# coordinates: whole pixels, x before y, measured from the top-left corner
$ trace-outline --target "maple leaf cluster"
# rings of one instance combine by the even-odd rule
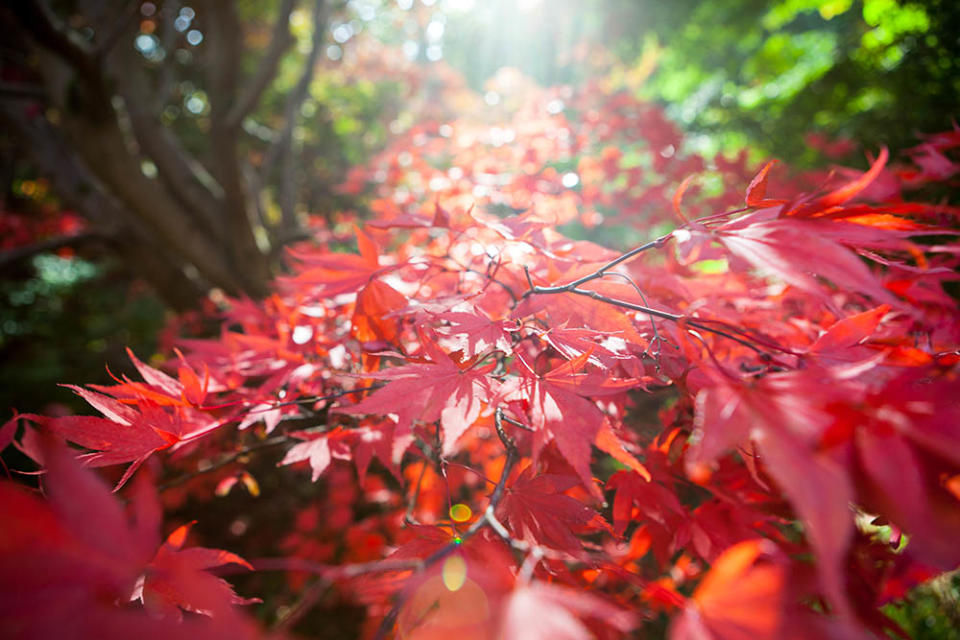
[[[0,447],[12,444],[42,465],[46,501],[10,484],[1,486],[5,525],[0,531],[0,627],[5,637],[39,637],[66,623],[88,637],[128,637],[133,633],[257,636],[236,604],[251,604],[208,569],[224,565],[285,573],[293,605],[260,617],[287,631],[330,587],[365,612],[365,637],[613,638],[670,621],[671,639],[856,638],[902,632],[880,609],[914,585],[960,564],[960,314],[948,288],[957,278],[957,208],[907,199],[915,189],[956,179],[960,129],[930,137],[895,165],[882,149],[866,172],[789,175],[773,166],[686,154],[680,132],[652,105],[593,86],[531,91],[525,105],[504,122],[473,117],[415,125],[343,187],[369,196],[370,221],[344,211],[332,227],[316,222],[314,239],[289,249],[290,270],[264,301],[233,300],[217,338],[183,340],[175,358],[157,367],[130,356],[142,380],[74,388],[101,416],[16,416],[0,429]],[[160,510],[149,475],[162,473],[158,486],[168,511],[214,502],[245,485],[250,501],[281,500],[255,478],[254,460],[275,453],[280,473],[323,488],[289,514],[287,532],[253,549],[262,559],[185,545],[184,525],[159,542]],[[133,517],[56,440],[70,441],[86,467],[124,466],[113,478]],[[615,249],[583,239],[607,233]],[[243,525],[272,530],[264,518]]]

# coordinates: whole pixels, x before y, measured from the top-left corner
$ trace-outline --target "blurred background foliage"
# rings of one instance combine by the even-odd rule
[[[352,166],[362,165],[392,137],[425,120],[439,120],[496,107],[500,97],[489,86],[501,68],[512,66],[542,85],[599,81],[608,90],[626,89],[665,106],[667,114],[688,133],[688,145],[710,157],[718,150],[784,158],[792,165],[813,166],[836,162],[864,166],[864,152],[886,144],[895,153],[917,143],[917,134],[947,129],[960,109],[960,5],[949,0],[718,0],[714,2],[627,0],[350,0],[333,3],[323,29],[320,53],[292,132],[290,161],[275,163],[265,182],[250,181],[266,220],[280,219],[283,181],[296,182],[295,205],[299,215],[363,208],[363,201],[338,189]],[[4,362],[2,405],[35,411],[53,382],[102,377],[102,361],[123,369],[119,344],[127,343],[146,355],[156,346],[156,334],[165,321],[162,307],[111,255],[109,244],[86,243],[77,247],[3,263],[0,349]],[[132,1],[140,28],[132,40],[119,43],[164,97],[157,117],[189,151],[202,158],[209,152],[210,105],[207,91],[205,3]],[[289,96],[296,91],[314,39],[310,2],[295,3],[288,24],[293,41],[255,110],[242,122],[243,150],[257,166],[282,127]],[[49,217],[58,207],[56,194],[49,188],[24,192],[23,185],[46,183],[6,130],[2,139],[3,216]],[[250,76],[267,45],[279,2],[243,0],[236,4],[244,35],[240,73]],[[4,88],[16,76],[19,51],[3,46]],[[57,2],[53,7],[67,19],[85,3]],[[22,241],[43,243],[56,234],[48,230]]]
[[[664,104],[670,117],[694,135],[693,142],[709,154],[719,148],[732,151],[747,146],[796,164],[813,165],[832,158],[860,162],[859,148],[874,149],[883,143],[896,151],[916,144],[917,134],[947,129],[960,108],[960,7],[950,0],[782,0],[778,1],[736,0],[658,2],[650,0],[566,0],[509,2],[502,0],[472,3],[468,0],[449,4],[473,6],[470,11],[450,11],[445,18],[444,56],[478,89],[500,66],[514,66],[543,84],[577,82],[600,70],[649,99]],[[856,141],[856,145],[828,145],[836,139]]]
[[[960,4],[953,0],[673,0],[351,0],[334,2],[320,34],[315,34],[311,2],[296,2],[288,22],[292,39],[258,105],[242,122],[241,150],[252,167],[272,166],[267,176],[245,176],[266,222],[281,220],[284,197],[292,198],[297,213],[330,216],[341,210],[365,211],[361,192],[336,188],[392,138],[419,123],[510,108],[494,79],[503,67],[513,67],[542,85],[596,83],[606,91],[625,90],[660,104],[686,133],[690,148],[710,158],[719,150],[733,154],[746,148],[754,159],[776,155],[794,166],[865,165],[864,153],[887,144],[895,155],[918,143],[918,134],[947,130],[960,112]],[[169,348],[177,332],[204,333],[216,328],[198,314],[176,315],[117,256],[109,240],[86,234],[84,222],[68,210],[10,131],[0,131],[0,269],[0,410],[43,411],[84,410],[59,382],[110,382],[104,364],[116,375],[128,372],[127,345],[144,359]],[[210,155],[210,109],[207,0],[132,0],[116,15],[139,23],[133,36],[118,43],[160,95],[157,118],[188,152],[201,159]],[[955,619],[942,615],[943,602],[956,602],[960,588],[956,575],[888,610],[915,638],[958,638]],[[270,41],[272,24],[282,0],[236,0],[243,35],[240,74],[251,76]],[[0,98],[15,99],[25,55],[12,40],[0,46]],[[271,165],[267,157],[292,114],[291,153]],[[289,99],[299,88],[317,35],[322,44],[302,102]],[[64,0],[49,4],[68,24],[87,2]],[[219,300],[208,299],[207,319]],[[145,161],[143,174],[157,171]],[[297,187],[285,196],[283,184]],[[64,234],[78,241],[59,243]]]

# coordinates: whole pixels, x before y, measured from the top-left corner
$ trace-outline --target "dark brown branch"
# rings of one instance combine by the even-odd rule
[[[261,171],[264,178],[271,172],[275,163],[279,160],[282,164],[279,200],[281,211],[281,235],[294,235],[300,226],[296,218],[295,205],[296,200],[293,131],[298,121],[301,108],[309,94],[310,84],[313,78],[323,43],[324,28],[326,24],[328,4],[326,0],[315,0],[312,13],[313,29],[313,42],[304,64],[302,72],[297,84],[289,96],[284,109],[284,125],[274,143],[268,148]]]
[[[129,154],[123,134],[114,121],[104,121],[102,126],[92,126],[88,120],[67,120],[65,115],[64,120],[77,149],[82,153],[88,165],[104,183],[109,185],[124,204],[160,237],[165,245],[178,252],[191,263],[212,283],[234,293],[248,289],[237,268],[228,262],[218,243],[204,233],[202,225],[187,212],[183,210],[162,184],[143,175],[138,161]]]
[[[87,232],[66,236],[62,236],[50,238],[27,245],[17,247],[0,253],[0,269],[4,268],[23,260],[34,256],[38,254],[57,250],[65,247],[74,246],[100,241],[107,239],[103,234],[92,232]]]
[[[44,78],[60,119],[56,134],[70,139],[71,147],[84,161],[85,166],[116,199],[122,213],[113,224],[125,224],[123,219],[138,218],[148,232],[144,240],[179,255],[177,264],[193,264],[208,282],[229,292],[237,293],[245,289],[238,276],[239,270],[227,263],[218,247],[159,182],[147,177],[142,173],[139,160],[129,149],[128,139],[119,122],[111,101],[112,91],[105,81],[100,66],[87,70],[84,60],[65,60],[40,47],[36,52],[37,65]],[[21,22],[22,40],[38,39],[29,26],[34,26],[46,35],[43,40],[57,41],[48,35],[57,31]],[[20,112],[15,117],[21,121],[42,120],[41,116]],[[45,13],[27,11],[31,20],[38,21]]]
[[[634,289],[645,306],[649,306],[645,295],[638,285],[631,277],[626,274],[618,272],[610,272],[604,275],[615,277],[619,277],[627,281]],[[655,357],[659,355],[659,343],[664,340],[660,335],[656,322],[651,315],[650,323],[654,338],[649,342],[658,344],[655,350]],[[657,366],[659,371],[659,360]]]
[[[22,25],[39,44],[56,54],[83,74],[92,77],[99,77],[99,69],[92,50],[79,35],[68,28],[46,5],[42,0],[23,0],[19,2],[10,3],[9,9],[14,13]]]
[[[25,84],[0,82],[0,97],[18,98],[44,100],[47,96],[46,90],[40,85]]]
[[[226,116],[226,126],[232,128],[238,127],[242,121],[256,106],[263,92],[275,78],[278,65],[285,51],[289,48],[293,41],[289,28],[289,21],[290,15],[297,0],[284,0],[279,8],[270,42],[254,74],[240,97],[234,104]]]
[[[702,323],[684,316],[663,311],[606,296],[594,291],[574,288],[567,291],[567,292],[585,296],[601,302],[624,308],[641,312],[650,316],[657,317],[677,322],[683,321],[688,326],[694,327],[732,340],[758,353],[763,353],[763,351],[751,343],[726,332],[708,326]]]
[[[148,89],[142,71],[137,65],[135,57],[125,53],[120,53],[113,58],[114,78],[123,98],[125,110],[129,117],[134,136],[141,150],[156,166],[159,178],[165,185],[169,193],[188,210],[212,239],[222,238],[222,225],[219,221],[223,192],[197,161],[186,153],[167,127],[162,126],[149,106]]]
[[[250,564],[258,571],[300,571],[317,575],[330,580],[351,578],[370,573],[379,573],[423,568],[423,560],[418,558],[389,559],[344,565],[330,565],[318,563],[303,558],[293,557],[282,557],[280,558],[261,558],[250,560]],[[219,572],[222,576],[225,572]]]
[[[42,0],[26,0],[13,3],[3,9],[12,13],[16,17],[12,24],[17,26],[21,36],[25,42],[33,41],[42,49],[50,53],[76,73],[80,80],[71,87],[71,103],[95,119],[109,118],[112,111],[110,104],[110,92],[105,89],[103,73],[99,58],[84,39],[60,20]]]
[[[209,29],[210,55],[208,82],[211,105],[210,147],[213,173],[224,193],[221,209],[222,237],[228,241],[230,265],[243,281],[243,288],[250,294],[258,296],[266,293],[269,273],[266,257],[257,246],[253,224],[248,211],[248,205],[239,162],[238,130],[226,120],[236,98],[239,56],[241,52],[240,39],[240,26],[234,0],[211,0],[207,5],[211,10],[211,20]]]
[[[697,320],[685,316],[606,296],[596,291],[580,288],[581,285],[610,274],[609,270],[639,254],[650,249],[662,247],[672,235],[667,234],[629,251],[602,266],[595,271],[567,284],[547,287],[534,285],[528,268],[524,267],[524,271],[529,287],[520,299],[525,299],[533,295],[570,293],[587,297],[605,303],[643,313],[647,315],[685,324],[732,340],[758,353],[764,353],[762,349],[748,341],[723,330],[715,329]]]
[[[166,55],[159,71],[155,87],[154,97],[152,101],[152,111],[159,114],[166,104],[171,95],[176,67],[174,49],[180,34],[174,25],[180,9],[180,0],[165,0],[160,10],[160,18],[162,19],[161,44]]]
[[[466,531],[454,538],[454,540],[423,560],[416,571],[422,571],[450,555],[466,540],[474,536],[484,528],[488,526],[514,548],[529,550],[529,545],[512,538],[493,513],[503,497],[507,480],[519,458],[519,453],[513,441],[503,430],[502,421],[503,415],[502,408],[497,408],[495,415],[495,422],[498,434],[507,451],[507,457],[499,479],[493,491],[490,495],[488,506],[484,512]],[[382,622],[375,637],[378,640],[384,639],[393,627],[403,603],[402,598],[391,609]]]
[[[122,35],[128,31],[132,25],[136,24],[136,20],[139,14],[140,1],[135,0],[124,0],[124,6],[119,10],[107,8],[106,13],[111,14],[112,25],[103,38],[100,38],[94,54],[97,58],[107,56],[121,39]],[[119,13],[119,17],[113,12]]]
[[[526,431],[531,432],[534,430],[530,427],[517,420],[515,420],[507,416],[503,415],[502,420],[519,428]]]
[[[261,170],[262,175],[268,174],[280,156],[285,140],[292,138],[292,133],[298,119],[297,116],[305,99],[309,94],[309,85],[312,80],[320,50],[323,41],[321,37],[326,21],[326,0],[315,0],[312,13],[313,29],[313,42],[297,83],[289,95],[284,107],[282,128],[267,152]]]
[[[404,523],[410,525],[416,525],[420,524],[416,519],[414,515],[419,497],[423,479],[424,479],[428,465],[425,459],[415,485],[413,494],[408,503],[407,509],[404,516]]]
[[[307,589],[304,592],[296,602],[279,617],[272,627],[273,631],[281,632],[290,630],[313,608],[328,591],[330,586],[330,581],[326,579],[322,579],[317,580]]]
[[[278,435],[226,454],[209,466],[186,473],[161,483],[157,485],[157,491],[162,492],[181,485],[199,476],[224,468],[244,456],[256,451],[272,448],[285,444],[290,441],[290,437],[286,435]]]
[[[667,234],[629,251],[602,266],[592,273],[564,285],[548,287],[533,286],[528,270],[524,269],[531,288],[523,294],[522,299],[534,294],[548,294],[569,292],[594,279],[602,278],[609,270],[641,253],[651,249],[662,247],[671,236],[671,234]]]
[[[194,306],[203,293],[197,283],[184,275],[181,260],[157,244],[154,234],[110,194],[81,158],[67,145],[53,126],[42,117],[31,117],[27,111],[7,102],[0,102],[0,120],[11,132],[15,133],[39,169],[51,178],[61,201],[67,206],[81,213],[103,236],[117,239],[114,246],[137,275],[144,278],[173,308],[184,309]]]
[[[449,255],[446,257],[457,266],[462,271],[475,273],[484,277],[490,282],[496,284],[506,292],[516,306],[520,299],[510,286],[495,277],[495,272],[483,271],[467,266],[461,264]],[[440,268],[447,272],[456,273],[456,270],[449,269],[440,265]]]

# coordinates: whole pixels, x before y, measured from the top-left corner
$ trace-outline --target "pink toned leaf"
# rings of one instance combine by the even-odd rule
[[[635,620],[629,613],[589,593],[557,586],[547,583],[536,582],[516,589],[506,603],[503,618],[501,637],[516,640],[588,640],[596,637],[579,618],[593,617],[622,633],[628,633],[635,625]]]
[[[840,320],[835,323],[823,334],[817,340],[810,348],[810,352],[822,352],[848,348],[860,343],[874,332],[881,320],[892,308],[888,305],[882,305],[875,308]]]
[[[829,212],[834,208],[848,201],[863,191],[882,171],[889,157],[888,151],[884,146],[875,162],[871,165],[870,169],[857,178],[837,189],[808,203],[795,207],[786,213],[787,216],[798,217],[815,217]]]
[[[308,460],[312,470],[311,480],[315,482],[329,465],[332,459],[328,441],[325,435],[320,435],[306,442],[299,443],[290,448],[278,466],[282,466]]]
[[[747,206],[756,208],[772,206],[785,203],[785,200],[771,199],[766,199],[767,181],[770,170],[778,163],[774,160],[766,163],[752,180],[747,189],[745,199]]]
[[[781,637],[781,628],[785,621],[786,567],[780,562],[762,561],[762,555],[776,552],[776,548],[766,540],[750,540],[735,545],[721,555],[697,588],[685,612],[673,624],[670,635],[671,640],[775,640]]]
[[[128,348],[127,353],[129,357],[143,378],[147,383],[160,389],[166,394],[174,398],[180,398],[183,393],[183,386],[179,381],[164,373],[144,363],[137,358],[133,351]]]

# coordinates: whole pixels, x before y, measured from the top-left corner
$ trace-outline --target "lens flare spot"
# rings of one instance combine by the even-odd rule
[[[466,580],[467,572],[466,562],[461,555],[450,555],[444,562],[442,569],[442,580],[444,585],[449,591],[454,592],[459,591],[463,586]]]
[[[469,506],[459,503],[452,506],[449,511],[450,517],[454,522],[467,522],[472,516],[472,511]]]

